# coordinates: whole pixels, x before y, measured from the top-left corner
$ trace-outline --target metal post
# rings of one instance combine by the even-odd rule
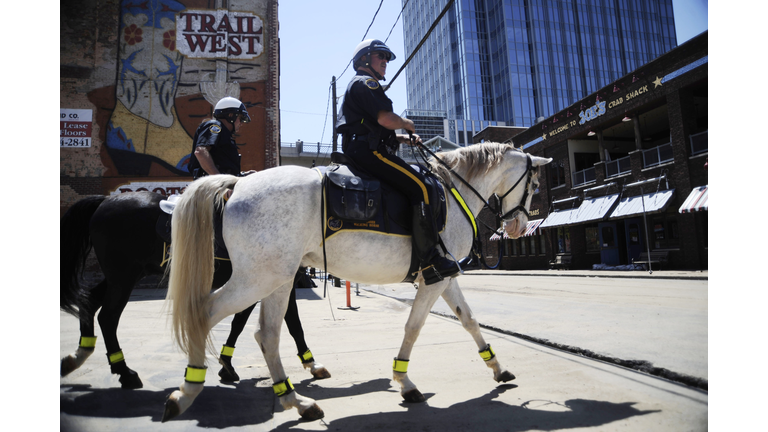
[[[643,191],[642,186],[640,186],[642,206],[643,206],[643,215],[645,230],[646,239],[646,243],[648,258],[649,274],[652,274],[652,265],[650,255],[650,237],[648,236],[647,223],[646,212],[644,202],[644,195]]]
[[[337,117],[336,86],[336,79],[334,75],[332,78],[332,87],[333,109],[333,115],[332,122],[333,126],[332,131],[332,148],[333,152],[337,152],[337,138],[336,121]]]

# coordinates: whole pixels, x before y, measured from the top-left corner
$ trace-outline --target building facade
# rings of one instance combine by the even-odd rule
[[[224,96],[234,96],[246,104],[252,121],[243,126],[237,138],[244,170],[268,168],[279,165],[279,81],[277,0],[152,0],[144,2],[122,0],[90,0],[81,2],[65,1],[61,4],[60,106],[61,110],[60,163],[60,201],[62,214],[71,204],[88,195],[112,195],[128,191],[147,190],[168,194],[181,191],[192,179],[187,167],[192,147],[192,137],[201,121],[212,116],[213,106]]]
[[[424,44],[417,50],[423,37],[443,10],[448,0],[404,0],[403,29],[406,56],[416,51],[406,71],[408,109],[445,111],[448,119],[460,119],[481,122],[496,122],[500,125],[528,127],[536,123],[536,119],[550,116],[665,53],[677,45],[672,0],[574,0],[552,1],[506,0],[455,0]],[[458,143],[452,135],[444,137]]]
[[[517,240],[505,239],[487,232],[482,240],[487,263],[499,261],[502,269],[544,268],[559,255],[571,257],[571,268],[590,269],[599,264],[612,267],[629,265],[643,253],[659,253],[667,256],[666,269],[700,270],[708,268],[708,33],[704,32],[655,60],[635,70],[507,140],[528,153],[554,159],[540,173],[540,189],[534,196],[527,235]],[[499,221],[485,211],[485,220],[499,227]]]

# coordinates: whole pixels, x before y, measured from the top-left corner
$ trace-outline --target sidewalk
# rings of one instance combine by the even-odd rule
[[[328,287],[328,296],[323,299],[323,287],[297,290],[298,305],[308,343],[316,359],[332,373],[331,379],[316,381],[301,367],[287,329],[282,333],[281,352],[283,364],[299,393],[317,400],[326,417],[316,422],[303,422],[295,410],[283,411],[272,392],[271,381],[261,353],[252,338],[257,320],[258,306],[237,345],[233,360],[242,380],[235,385],[219,383],[215,359],[210,357],[205,389],[186,413],[168,423],[160,424],[165,398],[182,383],[186,359],[172,344],[163,309],[164,290],[136,289],[120,322],[119,337],[128,365],[139,373],[145,388],[131,391],[120,389],[116,376],[110,375],[100,330],[95,354],[78,370],[60,380],[60,430],[77,431],[125,430],[148,431],[184,431],[202,428],[257,431],[284,430],[393,431],[466,431],[589,430],[594,431],[707,430],[708,393],[641,373],[564,352],[493,331],[482,331],[503,365],[518,377],[503,386],[493,381],[491,370],[484,365],[470,336],[456,320],[430,314],[417,342],[407,371],[427,399],[426,403],[405,405],[392,378],[392,359],[397,353],[410,307],[403,302],[365,291],[351,298],[355,310],[346,309],[345,289]],[[74,351],[79,337],[77,320],[61,313],[61,357]],[[219,348],[228,334],[230,317],[213,329],[214,346]]]

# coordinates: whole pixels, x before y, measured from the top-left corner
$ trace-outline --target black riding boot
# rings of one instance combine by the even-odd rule
[[[432,214],[429,205],[422,203],[413,207],[413,244],[418,258],[419,258],[423,276],[427,285],[435,283],[452,276],[459,272],[460,270],[456,262],[448,259],[440,254],[437,247],[439,239],[439,234],[432,218]]]

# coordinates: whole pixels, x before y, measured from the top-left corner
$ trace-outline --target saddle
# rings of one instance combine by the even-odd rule
[[[324,228],[324,235],[326,239],[346,230],[366,230],[389,235],[412,236],[412,210],[408,198],[398,190],[382,182],[356,164],[342,153],[334,151],[331,156],[331,166],[313,168],[322,175],[326,209]],[[434,221],[440,233],[445,227],[446,214],[445,193],[442,185],[436,176],[420,165],[411,165],[424,175]],[[419,268],[418,260],[412,250],[410,269],[403,282],[412,282],[415,278]]]

